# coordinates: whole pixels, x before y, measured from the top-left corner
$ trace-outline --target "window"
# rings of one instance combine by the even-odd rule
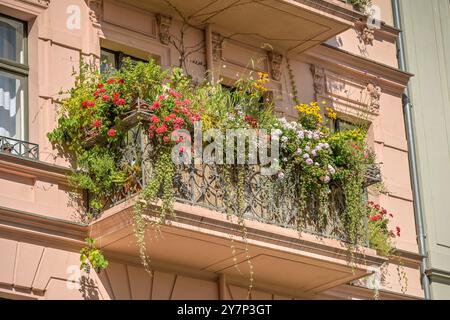
[[[352,130],[357,128],[357,125],[348,121],[343,120],[339,118],[337,118],[337,119],[333,121],[333,128],[334,132],[340,132],[348,130]]]
[[[136,61],[141,61],[145,62],[145,60],[131,56],[119,51],[115,51],[103,48],[101,50],[101,65],[100,67],[101,73],[108,73],[111,69],[116,70],[121,68],[121,65],[124,58],[131,58],[131,60]]]
[[[27,56],[26,23],[1,15],[0,16],[0,136],[22,140],[26,140],[26,117],[25,108],[27,88],[27,79],[28,75]]]

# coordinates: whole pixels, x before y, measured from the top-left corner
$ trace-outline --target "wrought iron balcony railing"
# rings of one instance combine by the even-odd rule
[[[223,174],[220,174],[221,166],[208,164],[198,165],[177,165],[174,181],[174,194],[177,201],[226,213],[240,212],[246,218],[255,220],[288,228],[300,228],[304,231],[346,241],[343,231],[342,214],[345,210],[345,201],[341,190],[337,187],[332,189],[332,200],[328,209],[326,228],[319,231],[316,222],[319,218],[315,219],[318,203],[314,198],[310,197],[305,211],[301,212],[298,205],[299,200],[293,191],[293,186],[285,180],[280,180],[275,184],[277,192],[273,192],[274,178],[261,175],[257,166],[236,167],[236,171],[245,172],[242,185],[246,186],[241,197],[245,203],[239,202],[237,193],[227,189]],[[149,111],[145,109],[145,104],[139,104],[123,121],[124,127],[128,129],[126,138],[122,142],[122,157],[120,165],[129,168],[131,173],[128,186],[118,191],[109,198],[107,207],[112,207],[137,193],[145,186],[152,174],[154,164],[150,155],[153,148],[140,123],[146,123],[149,118]],[[365,185],[367,187],[381,181],[380,168],[375,165],[367,169]],[[102,142],[98,138],[92,137],[85,142],[87,146]],[[367,245],[367,238],[356,240],[363,245]],[[272,188],[270,193],[267,187],[270,183]],[[367,220],[364,227],[367,228]]]
[[[21,157],[35,160],[39,160],[39,145],[32,143],[11,138],[0,136],[0,152],[2,153],[9,154]]]

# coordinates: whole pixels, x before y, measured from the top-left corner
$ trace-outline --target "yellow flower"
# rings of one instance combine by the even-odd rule
[[[330,107],[326,107],[325,109],[327,113],[327,117],[331,119],[335,120],[337,119],[337,115],[335,111],[331,108]]]
[[[321,111],[319,104],[316,102],[312,102],[309,104],[301,104],[295,107],[295,109],[297,109],[301,115],[314,117],[318,123],[322,123],[323,119],[322,115],[320,111]]]

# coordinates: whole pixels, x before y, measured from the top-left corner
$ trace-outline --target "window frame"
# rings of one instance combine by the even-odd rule
[[[24,126],[20,128],[20,138],[16,140],[28,141],[29,137],[29,107],[28,99],[29,79],[29,75],[28,42],[28,22],[0,13],[0,17],[17,22],[21,23],[23,27],[23,43],[24,59],[24,63],[19,63],[19,62],[6,59],[0,57],[0,70],[8,74],[10,74],[24,78],[23,91],[24,91],[23,102],[23,107],[21,111],[21,118],[22,116],[21,127],[23,123]]]
[[[114,55],[114,61],[117,70],[120,70],[122,66],[122,62],[123,58],[128,57],[129,57],[133,60],[138,61],[147,62],[146,60],[127,54],[121,51],[120,51],[109,49],[105,47],[100,47],[100,52],[104,51]],[[102,63],[102,61],[101,60],[100,63],[100,67]]]

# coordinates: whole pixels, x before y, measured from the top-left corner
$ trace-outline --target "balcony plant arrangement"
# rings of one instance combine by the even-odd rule
[[[365,174],[367,166],[374,163],[374,156],[366,145],[364,128],[338,132],[331,132],[327,122],[337,116],[325,101],[297,105],[298,117],[295,121],[276,118],[271,102],[265,99],[267,73],[252,74],[237,81],[232,91],[216,83],[195,84],[178,68],[163,71],[153,60],[147,63],[125,60],[122,69],[107,75],[101,75],[95,67],[83,65],[73,87],[64,97],[59,113],[58,126],[47,136],[56,148],[73,162],[75,170],[68,179],[75,188],[89,191],[89,210],[84,218],[88,221],[95,219],[106,207],[113,206],[118,194],[135,195],[135,231],[143,264],[148,267],[144,236],[149,215],[156,216],[156,227],[165,223],[168,216],[174,216],[173,203],[178,199],[191,199],[193,205],[206,205],[208,198],[216,197],[207,205],[230,216],[236,216],[245,231],[244,218],[263,218],[266,223],[274,223],[293,228],[338,236],[347,243],[350,251],[366,241],[368,209],[364,200]],[[195,147],[191,141],[197,125],[206,136],[208,130],[213,129],[217,133],[225,133],[229,130],[253,130],[258,133],[266,132],[264,142],[279,144],[279,156],[272,167],[274,174],[261,176],[261,166],[250,164],[248,155],[244,156],[244,164],[235,162],[240,152],[237,146],[232,145],[233,160],[198,166],[194,165]],[[137,112],[144,116],[135,117],[133,124],[145,138],[145,145],[139,144],[138,152],[124,160],[124,150],[134,131],[127,119]],[[200,172],[201,179],[211,179],[200,188],[203,192],[196,199],[195,192],[188,191],[182,181],[187,171],[194,174]],[[383,228],[372,228],[372,234],[382,234],[380,240],[370,242],[376,249],[391,241]],[[174,163],[174,154],[189,160],[182,163]],[[95,251],[94,240],[89,240],[89,251]],[[207,149],[207,139],[201,139],[200,144]],[[244,143],[249,148],[253,142],[249,140]],[[102,259],[99,269],[107,265]],[[214,188],[213,180],[221,185]],[[229,139],[225,134],[225,146]]]

